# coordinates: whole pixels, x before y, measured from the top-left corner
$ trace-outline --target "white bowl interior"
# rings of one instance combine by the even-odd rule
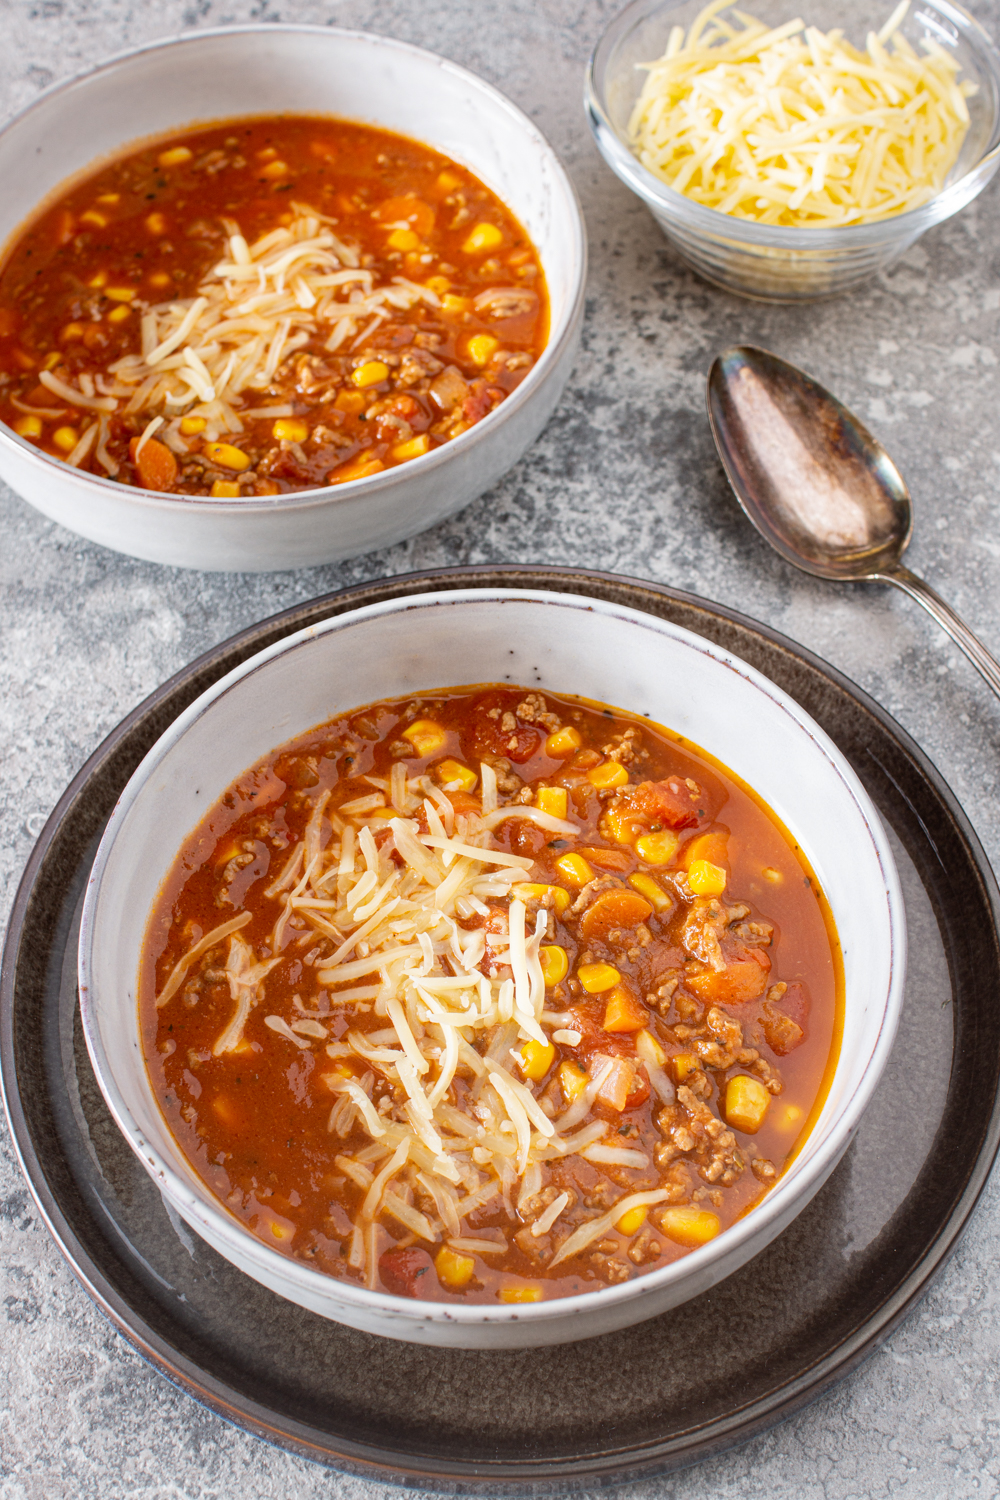
[[[353,1322],[342,1307],[374,1298],[266,1249],[224,1211],[187,1165],[152,1095],[137,1035],[137,961],[151,907],[180,844],[234,779],[261,755],[338,713],[380,699],[457,684],[504,681],[583,696],[647,715],[707,749],[759,793],[800,842],[835,913],[844,957],[846,1009],[840,1062],[820,1117],[795,1163],[759,1207],[707,1248],[625,1286],[519,1310],[419,1304],[423,1317],[468,1325],[531,1318],[558,1322],[568,1303],[600,1305],[615,1327],[610,1308],[659,1289],[659,1305],[618,1315],[618,1324],[633,1321],[694,1293],[759,1249],[811,1197],[847,1145],[889,1049],[900,1001],[905,943],[901,896],[884,832],[863,788],[833,744],[784,693],[743,663],[677,626],[618,606],[573,596],[475,590],[415,597],[366,608],[310,628],[271,648],[224,679],[187,710],[145,759],[120,800],[95,863],[81,934],[81,990],[85,1030],[102,1088],[128,1138],[185,1216],[236,1262],[273,1285],[317,1309]],[[730,1264],[706,1271],[727,1241]],[[382,1297],[399,1320],[408,1317],[406,1304]]]

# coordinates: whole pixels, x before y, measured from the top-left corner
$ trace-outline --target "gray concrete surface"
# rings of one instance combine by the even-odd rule
[[[125,47],[178,30],[255,19],[370,27],[434,48],[496,82],[540,122],[573,174],[589,222],[592,264],[584,346],[566,398],[534,450],[498,487],[451,521],[405,545],[343,565],[271,576],[229,577],[164,570],[89,546],[0,490],[0,871],[5,915],[33,838],[67,780],[116,721],[178,666],[237,628],[291,603],[349,582],[436,564],[501,560],[599,565],[671,583],[748,611],[825,656],[866,688],[914,734],[957,791],[995,864],[1000,847],[996,793],[1000,705],[915,605],[877,590],[839,590],[793,575],[748,532],[719,477],[703,412],[702,379],[716,349],[739,339],[764,343],[807,367],[867,419],[897,457],[915,495],[917,523],[911,561],[1000,652],[1000,427],[997,406],[1000,300],[1000,191],[995,186],[965,213],[925,237],[895,269],[845,302],[788,310],[743,303],[702,285],[674,261],[650,219],[598,160],[580,110],[582,69],[591,44],[615,8],[612,0],[342,0],[159,0],[0,0],[0,111],[14,112],[46,85]],[[207,1414],[146,1367],[100,1317],[74,1281],[38,1218],[5,1138],[0,1145],[0,1500],[312,1500],[323,1495],[378,1500],[389,1493],[280,1454]],[[956,1256],[926,1301],[858,1373],[799,1416],[726,1457],[621,1494],[679,1500],[867,1500],[890,1495],[916,1500],[1000,1495],[1000,1249],[1000,1191],[987,1193]],[[974,6],[985,24],[1000,23],[1000,4]]]

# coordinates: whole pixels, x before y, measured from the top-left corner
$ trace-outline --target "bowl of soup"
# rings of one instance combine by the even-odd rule
[[[746,664],[673,624],[597,600],[513,589],[414,596],[339,616],[273,645],[212,686],[163,736],[129,782],[103,838],[87,891],[80,941],[81,1018],[98,1081],[115,1120],[170,1204],[223,1256],[277,1293],[338,1321],[399,1340],[485,1348],[520,1347],[596,1336],[658,1314],[701,1293],[763,1248],[809,1202],[849,1145],[891,1046],[901,999],[906,937],[898,879],[880,820],[845,758],[789,697]]]
[[[326,28],[251,26],[179,37],[131,52],[45,94],[0,131],[0,163],[7,186],[0,222],[0,475],[43,513],[103,545],[166,564],[228,570],[285,568],[327,562],[405,539],[459,509],[517,462],[545,425],[569,377],[579,335],[586,259],[581,211],[560,162],[532,122],[489,85],[441,58],[387,38]]]

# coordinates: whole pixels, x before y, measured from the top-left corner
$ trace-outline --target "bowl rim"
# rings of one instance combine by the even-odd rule
[[[107,823],[87,881],[78,945],[80,1015],[87,1047],[103,1097],[125,1139],[167,1196],[214,1239],[238,1244],[243,1259],[335,1306],[338,1302],[400,1323],[446,1323],[471,1327],[545,1322],[642,1299],[668,1284],[695,1276],[719,1257],[721,1247],[733,1252],[788,1210],[806,1188],[818,1189],[847,1146],[870,1100],[892,1046],[902,1005],[906,952],[905,909],[898,875],[885,829],[871,799],[847,759],[823,729],[787,693],[750,664],[694,631],[627,606],[562,590],[474,587],[456,590],[432,590],[361,607],[299,629],[246,659],[196,697],[155,742],[127,782]],[[103,877],[124,819],[163,759],[212,706],[276,658],[326,636],[379,617],[422,608],[487,602],[522,601],[617,616],[708,656],[746,680],[788,717],[795,732],[806,735],[825,756],[830,770],[845,785],[865,825],[885,881],[889,936],[888,977],[878,1032],[860,1080],[812,1154],[799,1151],[788,1170],[758,1204],[714,1240],[666,1266],[625,1283],[567,1297],[513,1305],[454,1305],[399,1297],[338,1280],[271,1249],[225,1209],[205,1200],[146,1140],[119,1091],[100,1035],[90,961],[98,934],[95,917]],[[147,1089],[155,1108],[159,1107],[145,1073]]]
[[[597,77],[618,42],[636,25],[656,12],[679,8],[683,0],[632,0],[612,18],[595,45],[585,71],[584,107],[597,147],[610,168],[652,209],[710,237],[746,241],[762,247],[800,251],[836,248],[857,250],[878,246],[890,240],[914,240],[929,228],[960,210],[982,189],[1000,164],[1000,52],[987,30],[955,0],[921,0],[921,7],[939,13],[991,63],[994,95],[994,114],[988,142],[980,158],[957,180],[947,184],[927,203],[868,225],[825,226],[768,226],[705,206],[670,187],[642,164],[610,119]]]
[[[167,508],[173,515],[217,514],[262,515],[348,502],[361,495],[391,493],[411,478],[414,463],[422,476],[476,447],[482,441],[484,425],[489,433],[512,418],[533,397],[572,342],[583,313],[588,265],[588,246],[584,216],[577,191],[558,154],[536,123],[498,88],[470,70],[431,50],[372,31],[309,24],[251,22],[175,33],[114,53],[103,61],[52,84],[0,125],[0,139],[37,111],[43,111],[53,99],[104,75],[125,67],[146,54],[241,35],[299,34],[337,38],[378,48],[388,48],[436,64],[441,71],[474,86],[498,104],[526,134],[565,195],[571,242],[567,303],[557,324],[550,324],[549,337],[535,366],[501,405],[464,433],[426,454],[378,474],[345,483],[269,497],[238,498],[166,495],[136,486],[123,486],[111,478],[77,469],[72,472],[85,487],[89,482],[150,511]],[[44,453],[0,421],[0,445],[13,449],[43,474],[72,478],[64,461]],[[31,213],[0,244],[0,261],[18,234],[31,219]]]

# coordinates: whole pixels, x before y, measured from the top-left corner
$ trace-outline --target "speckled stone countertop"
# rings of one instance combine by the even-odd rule
[[[40,89],[126,47],[180,30],[245,21],[298,21],[375,29],[437,50],[495,82],[540,123],[573,175],[589,223],[591,268],[584,344],[566,396],[539,442],[501,484],[452,520],[404,545],[342,565],[282,574],[233,577],[166,570],[103,551],[56,527],[0,487],[0,866],[5,916],[33,840],[66,782],[121,717],[181,664],[234,631],[283,607],[348,583],[440,564],[515,561],[600,566],[669,583],[735,607],[776,627],[837,665],[883,704],[918,740],[956,791],[995,865],[1000,852],[996,795],[1000,709],[972,669],[916,606],[884,589],[837,589],[792,573],[759,543],[737,512],[715,460],[704,412],[703,379],[715,351],[736,340],[761,343],[808,368],[868,421],[896,457],[915,495],[916,533],[909,559],[1000,654],[1000,429],[997,370],[1000,341],[1000,191],[995,184],[963,214],[926,236],[894,269],[847,301],[789,310],[745,303],[703,285],[676,263],[650,218],[598,159],[581,114],[582,73],[590,47],[616,7],[612,0],[419,0],[158,0],[1,0],[0,109],[6,115],[32,100]],[[4,1135],[0,1147],[0,1500],[305,1500],[334,1495],[380,1500],[390,1492],[277,1452],[210,1415],[144,1365],[87,1301],[41,1223]],[[892,1494],[914,1500],[1000,1495],[1000,1190],[986,1192],[959,1250],[924,1302],[858,1372],[797,1417],[716,1461],[620,1493],[691,1500],[863,1500]],[[1000,27],[1000,4],[973,6],[982,22]]]

